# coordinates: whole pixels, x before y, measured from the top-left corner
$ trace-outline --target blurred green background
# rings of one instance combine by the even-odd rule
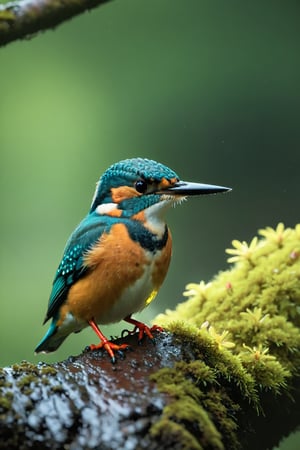
[[[168,213],[168,222],[173,232],[174,252],[170,271],[156,301],[139,317],[148,321],[167,307],[173,308],[181,299],[186,282],[208,280],[218,271],[226,268],[225,250],[234,238],[248,241],[262,226],[275,226],[280,220],[290,227],[299,222],[300,112],[300,51],[299,2],[265,1],[242,2],[238,1],[178,0],[116,0],[27,41],[13,43],[0,50],[1,248],[1,269],[0,366],[24,359],[32,361],[56,361],[80,352],[86,345],[98,341],[90,329],[71,336],[53,356],[33,356],[33,349],[46,331],[42,325],[53,278],[68,236],[88,210],[97,179],[109,165],[121,159],[138,156],[156,159],[172,167],[183,179],[232,186],[234,191],[227,195],[195,198]],[[118,334],[124,325],[103,328],[107,334]]]

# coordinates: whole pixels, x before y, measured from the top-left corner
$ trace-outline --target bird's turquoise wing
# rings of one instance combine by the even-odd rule
[[[44,322],[48,321],[51,317],[55,316],[60,307],[64,302],[70,288],[73,284],[87,273],[89,269],[84,265],[83,260],[85,253],[92,247],[95,242],[99,240],[104,231],[108,232],[112,224],[111,221],[93,214],[91,214],[84,219],[75,230],[68,241],[61,261],[58,268],[54,279],[49,301],[48,308]]]

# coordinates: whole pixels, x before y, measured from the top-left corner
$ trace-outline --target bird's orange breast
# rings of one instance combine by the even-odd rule
[[[170,233],[164,248],[153,254],[145,250],[138,242],[131,239],[125,224],[118,223],[113,226],[108,234],[103,234],[95,246],[85,255],[84,262],[89,270],[86,276],[79,280],[70,288],[66,302],[62,307],[60,317],[62,321],[67,313],[71,312],[76,319],[86,321],[95,319],[100,323],[107,323],[118,321],[144,307],[151,293],[158,290],[164,279],[167,272],[171,256],[171,249],[172,245]]]

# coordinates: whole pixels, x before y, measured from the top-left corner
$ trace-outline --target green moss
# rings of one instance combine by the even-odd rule
[[[0,389],[3,388],[9,388],[13,386],[14,385],[10,382],[5,380],[0,380]]]
[[[0,369],[0,410],[2,413],[10,410],[12,404],[12,400],[14,396],[14,392],[17,393],[21,392],[23,396],[29,397],[33,391],[33,385],[41,383],[45,385],[51,384],[50,383],[49,377],[54,377],[57,373],[57,368],[43,364],[35,365],[27,361],[23,361],[19,364],[15,364],[11,366],[11,369]],[[24,407],[29,410],[33,408],[32,401],[28,398]],[[58,391],[59,387],[56,385],[53,389],[54,391]]]
[[[41,368],[41,374],[44,375],[49,375],[54,376],[58,374],[57,369],[52,366],[45,366]]]
[[[186,349],[185,360],[179,362],[172,368],[163,368],[151,377],[157,384],[159,390],[168,394],[173,399],[165,408],[161,421],[152,428],[151,432],[158,437],[168,422],[169,433],[176,432],[177,438],[180,434],[185,446],[186,441],[190,444],[197,435],[197,445],[189,448],[201,448],[200,443],[204,448],[225,449],[221,437],[227,439],[231,449],[239,448],[235,432],[237,427],[234,414],[240,409],[236,401],[229,398],[225,389],[219,389],[222,385],[237,392],[240,397],[258,407],[258,398],[253,377],[244,368],[238,358],[233,357],[229,351],[215,346],[208,333],[203,333],[196,327],[182,323],[173,323],[169,328]],[[188,354],[192,354],[196,359],[190,360]]]
[[[24,360],[19,364],[13,364],[11,367],[13,371],[16,376],[20,374],[22,374],[26,372],[32,374],[38,375],[39,373],[39,368],[34,364]]]
[[[36,381],[37,376],[32,374],[28,374],[26,375],[25,375],[17,381],[16,385],[21,389],[25,387],[27,387],[32,383]]]
[[[183,426],[179,424],[174,421],[171,421],[163,417],[159,422],[155,423],[151,429],[151,434],[154,436],[159,436],[162,442],[170,442],[170,436],[174,445],[175,449],[175,443],[179,442],[182,443],[180,448],[183,450],[202,450],[203,448],[197,439],[187,430]]]
[[[178,305],[176,309],[157,316],[155,322],[171,332],[190,349],[197,360],[192,360],[187,351],[183,361],[173,368],[163,369],[153,376],[159,389],[169,395],[172,400],[165,409],[161,422],[153,427],[152,432],[156,434],[162,433],[162,423],[173,433],[180,433],[186,440],[188,431],[196,426],[198,430],[193,432],[189,439],[196,435],[200,436],[199,441],[204,448],[239,448],[236,430],[235,413],[242,404],[247,404],[255,411],[260,412],[260,396],[267,389],[275,394],[288,392],[290,380],[296,375],[300,363],[300,224],[291,229],[279,224],[276,229],[268,228],[260,231],[261,239],[255,237],[248,246],[246,242],[233,241],[233,248],[228,250],[234,266],[221,273],[210,283],[190,283],[184,295],[189,299]]]
[[[3,10],[1,11],[0,12],[0,31],[5,31],[9,29],[10,24],[14,22],[16,18],[16,17],[13,11],[9,10]]]
[[[64,385],[53,385],[55,386],[51,386],[51,388],[52,392],[58,393],[62,393],[66,391],[65,390],[63,386]]]
[[[13,394],[12,392],[8,392],[2,393],[1,391],[0,398],[0,411],[2,410],[6,411],[10,410],[12,404],[13,398]]]

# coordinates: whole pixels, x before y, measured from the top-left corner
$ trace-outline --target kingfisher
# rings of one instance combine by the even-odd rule
[[[98,181],[89,212],[70,236],[65,247],[62,258],[55,275],[44,324],[50,319],[53,319],[47,333],[35,349],[36,353],[47,353],[55,351],[71,332],[77,333],[89,325],[100,339],[99,344],[87,346],[91,350],[104,348],[115,363],[115,352],[128,348],[127,344],[118,345],[108,340],[98,326],[117,322],[124,320],[134,326],[132,333],[138,332],[138,340],[141,341],[145,335],[152,339],[154,330],[162,330],[154,324],[151,328],[131,316],[142,310],[153,301],[167,274],[172,252],[172,239],[170,231],[165,221],[165,213],[168,208],[179,203],[188,196],[216,193],[230,191],[228,187],[182,181],[174,171],[159,162],[141,158],[133,158],[120,161],[110,166]]]

